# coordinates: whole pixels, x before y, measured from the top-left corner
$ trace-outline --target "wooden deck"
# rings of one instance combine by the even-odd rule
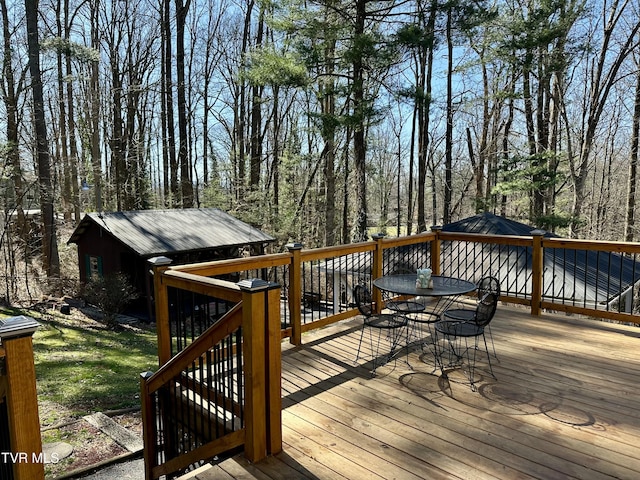
[[[378,369],[373,378],[362,361],[355,367],[354,362],[361,322],[355,318],[304,336],[304,346],[295,348],[283,343],[283,453],[251,466],[241,455],[190,473],[183,478],[214,479],[515,479],[519,478],[640,479],[640,328],[550,314],[535,319],[525,310],[500,305],[492,327],[499,362],[494,363],[495,380],[486,373],[484,362],[476,375],[479,390],[474,393],[459,373],[452,373],[448,381],[432,373],[433,357],[413,352],[409,355],[410,370],[402,357]]]

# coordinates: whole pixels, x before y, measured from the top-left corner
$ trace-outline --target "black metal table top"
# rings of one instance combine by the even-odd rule
[[[476,289],[476,285],[472,282],[457,278],[442,276],[432,276],[432,288],[420,288],[416,286],[416,282],[417,274],[403,274],[399,275],[392,275],[380,277],[373,281],[373,285],[379,289],[389,292],[402,295],[423,296],[441,297],[442,296],[456,296],[471,292]]]

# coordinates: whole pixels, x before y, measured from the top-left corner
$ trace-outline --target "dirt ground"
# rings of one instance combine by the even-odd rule
[[[127,450],[116,443],[108,436],[84,420],[80,419],[52,428],[45,428],[42,434],[43,442],[54,441],[65,442],[73,446],[74,451],[71,456],[56,463],[45,465],[45,479],[51,480],[81,469],[87,468],[117,457],[126,454]],[[135,434],[141,436],[143,432],[140,411],[134,411],[109,416],[123,427]]]

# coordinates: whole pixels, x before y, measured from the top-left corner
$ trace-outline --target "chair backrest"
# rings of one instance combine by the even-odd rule
[[[485,276],[480,279],[477,285],[477,290],[478,298],[480,299],[487,293],[493,293],[499,297],[501,293],[500,283],[496,277],[490,276]]]
[[[485,327],[490,323],[494,316],[496,311],[498,300],[498,295],[491,293],[485,293],[478,303],[476,309],[474,320],[477,325],[481,327]]]
[[[370,292],[366,286],[359,284],[354,287],[353,293],[356,304],[358,309],[363,316],[370,317],[373,313],[373,301],[372,296]]]

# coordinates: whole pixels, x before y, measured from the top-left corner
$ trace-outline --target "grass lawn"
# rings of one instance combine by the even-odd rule
[[[127,325],[120,331],[110,330],[77,309],[72,309],[72,315],[63,315],[58,312],[48,311],[44,315],[37,312],[0,311],[0,317],[23,314],[35,318],[41,325],[35,333],[33,338],[38,397],[41,423],[43,427],[79,417],[98,411],[107,411],[140,406],[139,391],[139,373],[149,370],[157,371],[157,352],[155,331]]]

